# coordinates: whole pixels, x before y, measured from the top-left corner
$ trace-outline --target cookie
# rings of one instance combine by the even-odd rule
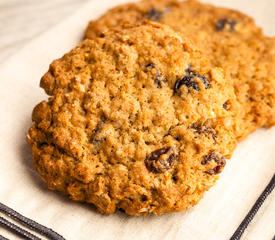
[[[48,72],[42,77],[40,85],[50,96],[48,100],[40,103],[34,108],[32,117],[34,124],[28,132],[27,139],[31,149],[35,167],[50,189],[61,191],[74,200],[93,204],[102,213],[112,214],[119,208],[131,215],[146,215],[150,213],[158,215],[187,209],[196,204],[203,196],[204,192],[214,185],[236,145],[236,139],[231,128],[233,119],[230,107],[236,100],[233,88],[225,79],[222,69],[209,67],[207,62],[192,43],[186,42],[170,28],[156,23],[145,22],[140,25],[124,25],[122,29],[115,29],[98,38],[84,41],[71,51],[51,64]]]
[[[139,2],[122,5],[110,10],[96,21],[91,21],[86,31],[85,37],[91,39],[97,36],[104,35],[106,31],[114,26],[118,26],[124,22],[134,23],[146,19],[166,24],[178,31],[181,36],[193,39],[203,52],[208,55],[209,60],[212,67],[220,67],[224,69],[226,79],[231,82],[234,87],[238,102],[241,107],[241,111],[237,110],[234,117],[239,121],[233,128],[237,139],[241,140],[261,126],[270,127],[274,125],[275,121],[275,38],[271,38],[264,36],[261,29],[255,25],[253,19],[237,11],[212,6],[207,4],[203,4],[193,0],[182,2],[175,0],[148,0]]]

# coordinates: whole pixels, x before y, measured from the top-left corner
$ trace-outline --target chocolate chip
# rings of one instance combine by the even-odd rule
[[[207,171],[205,172],[211,175],[220,173],[224,167],[226,163],[226,161],[224,157],[220,157],[218,156],[216,151],[212,151],[211,153],[205,156],[204,157],[201,163],[202,165],[206,165],[207,164],[211,161],[214,160],[217,164],[218,165],[214,168]]]
[[[185,70],[186,74],[187,75],[177,80],[174,86],[174,92],[177,92],[180,88],[183,84],[184,85],[188,88],[192,88],[197,91],[200,91],[199,83],[193,80],[195,78],[199,78],[203,83],[206,89],[209,89],[210,87],[210,83],[208,79],[206,77],[192,71],[190,64],[189,67]]]
[[[234,28],[236,24],[236,21],[235,20],[231,20],[224,18],[223,19],[219,19],[216,23],[216,30],[218,31],[222,31],[226,26],[227,25],[229,26],[229,30],[230,32],[234,31]]]
[[[159,21],[163,14],[163,12],[158,10],[154,8],[151,8],[145,15],[146,18],[153,21]]]
[[[173,148],[169,146],[167,146],[160,149],[156,150],[150,154],[146,157],[145,162],[146,168],[150,171],[154,173],[162,173],[166,171],[172,167],[175,161],[175,154]],[[161,156],[164,155],[166,156]]]
[[[209,135],[211,135],[214,141],[216,142],[217,134],[216,130],[209,126],[205,124],[203,124],[200,122],[196,122],[192,124],[190,128],[194,129],[195,133]]]

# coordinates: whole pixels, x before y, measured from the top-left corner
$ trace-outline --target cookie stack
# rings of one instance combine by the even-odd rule
[[[250,17],[236,11],[203,4],[193,0],[183,2],[175,0],[145,0],[140,2],[122,5],[110,10],[98,20],[90,22],[85,34],[85,40],[68,53],[51,64],[48,72],[42,77],[40,85],[50,97],[34,108],[32,117],[34,124],[29,130],[27,138],[31,148],[35,167],[50,189],[61,191],[76,201],[92,203],[100,212],[110,214],[120,209],[131,215],[160,214],[184,210],[198,203],[205,191],[214,185],[239,140],[244,138],[259,127],[271,127],[275,122],[275,39],[266,37]]]

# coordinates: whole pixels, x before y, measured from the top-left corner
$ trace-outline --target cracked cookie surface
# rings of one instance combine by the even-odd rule
[[[32,117],[34,124],[29,130],[27,138],[31,148],[35,167],[50,189],[60,191],[68,195],[72,200],[93,203],[100,212],[109,214],[114,213],[116,209],[122,209],[128,214],[135,215],[160,214],[184,210],[196,204],[202,197],[204,192],[214,185],[225,164],[225,159],[229,158],[236,144],[236,139],[231,129],[232,123],[232,110],[223,108],[225,103],[232,103],[236,100],[233,88],[225,79],[221,68],[208,68],[208,62],[192,44],[185,41],[170,28],[156,23],[145,22],[140,25],[125,25],[121,30],[115,30],[92,40],[86,40],[61,58],[51,64],[48,72],[42,78],[40,84],[49,96],[48,100],[40,103],[34,108]]]
[[[173,28],[184,38],[186,37],[192,39],[203,52],[208,55],[209,63],[213,67],[220,67],[224,69],[226,76],[226,80],[231,81],[234,87],[237,100],[242,109],[236,106],[235,118],[239,121],[233,126],[236,137],[240,140],[261,126],[270,127],[275,124],[275,38],[271,38],[264,36],[261,29],[255,25],[253,19],[237,11],[217,7],[191,0],[183,2],[175,0],[147,0],[141,2],[122,5],[110,10],[97,20],[91,21],[86,31],[85,38],[91,38],[102,35],[114,26],[118,26],[124,22],[134,23],[146,19],[166,24]]]

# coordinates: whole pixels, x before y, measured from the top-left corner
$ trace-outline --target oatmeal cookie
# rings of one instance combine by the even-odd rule
[[[235,97],[233,88],[225,79],[221,69],[208,67],[208,62],[192,44],[185,41],[169,27],[155,23],[145,22],[140,25],[127,25],[120,29],[116,29],[92,40],[85,40],[71,51],[51,64],[48,72],[42,78],[40,84],[49,96],[48,100],[40,103],[34,108],[32,118],[34,122],[27,135],[28,142],[31,147],[35,167],[50,189],[60,191],[68,195],[72,200],[93,203],[100,212],[109,214],[114,213],[116,209],[122,209],[128,214],[135,215],[160,214],[183,210],[195,205],[202,197],[204,192],[213,186],[236,145],[236,140],[231,128]]]
[[[237,11],[213,6],[193,0],[183,2],[175,0],[144,0],[144,1],[122,5],[110,10],[99,19],[90,22],[84,37],[92,39],[96,36],[103,36],[107,30],[114,26],[118,26],[124,22],[134,23],[146,19],[166,24],[178,31],[181,36],[193,39],[203,52],[208,55],[209,60],[212,67],[220,67],[224,69],[227,80],[232,82],[238,102],[241,106],[241,111],[235,112],[235,117],[238,121],[234,127],[234,131],[237,139],[241,140],[261,126],[270,127],[275,124],[275,38],[271,38],[264,36],[261,29],[255,25],[253,19]]]

